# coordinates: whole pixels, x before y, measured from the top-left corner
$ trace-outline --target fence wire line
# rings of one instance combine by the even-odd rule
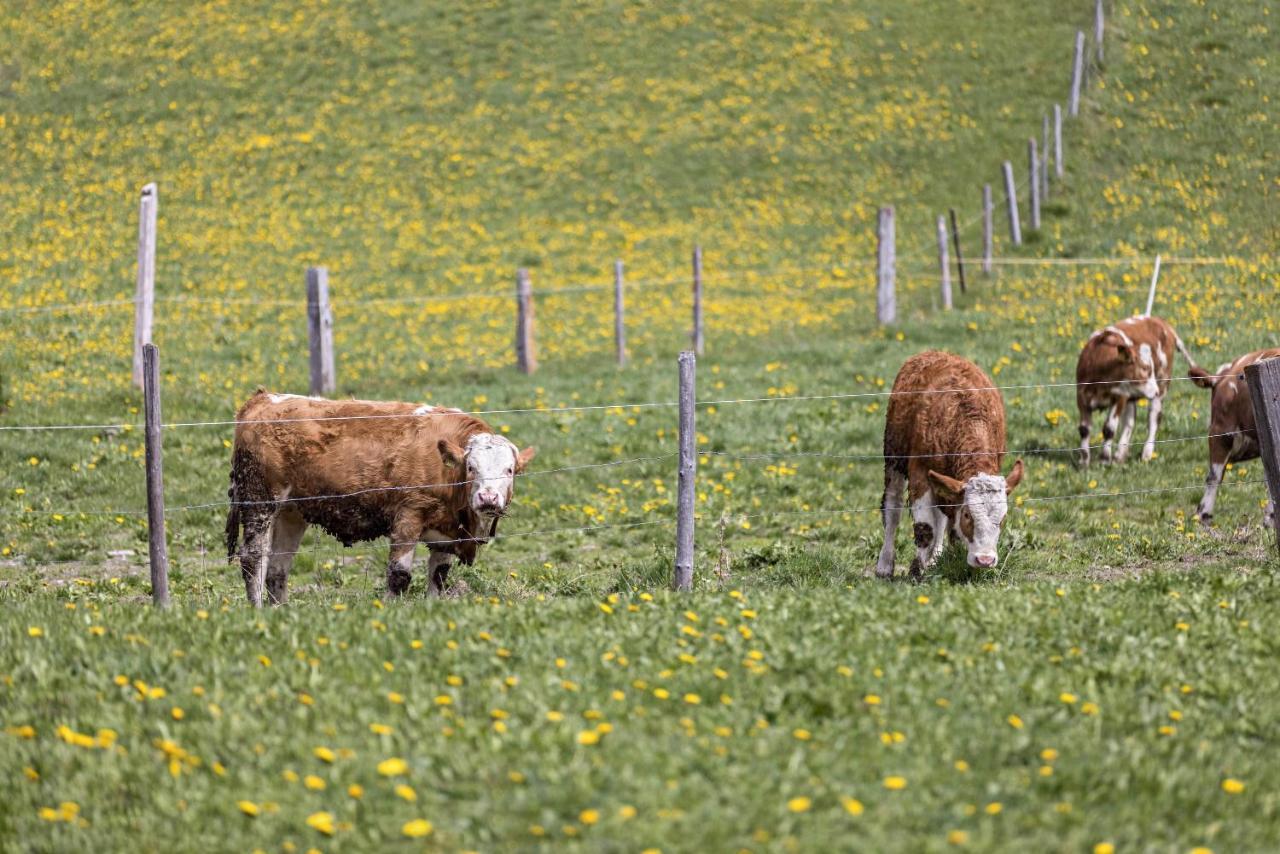
[[[423,414],[405,413],[341,416],[319,416],[273,419],[221,420],[194,422],[173,422],[160,425],[163,429],[258,424],[277,424],[307,422],[355,421],[415,418],[442,415],[484,416],[519,414],[549,414],[616,409],[671,408],[679,405],[678,401],[649,401],[550,407],[519,408],[469,411],[440,409]],[[830,394],[698,400],[694,403],[698,407],[760,403],[855,399],[993,391],[1018,391],[1100,385],[1117,385],[1115,380],[1080,382],[1035,383],[1014,385],[896,391],[890,390]],[[137,423],[110,423],[104,424],[30,425],[0,425],[0,432],[72,430],[141,430],[145,425]],[[1171,376],[1167,382],[1230,378],[1242,379],[1243,375],[1209,373],[1205,377]],[[340,403],[346,401],[322,399],[328,402]]]

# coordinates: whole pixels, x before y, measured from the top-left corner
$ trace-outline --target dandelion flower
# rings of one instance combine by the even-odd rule
[[[433,826],[431,822],[424,819],[414,819],[404,824],[402,828],[403,835],[410,838],[421,838],[430,835],[433,831]]]
[[[812,803],[810,798],[802,796],[798,796],[788,800],[787,805],[788,810],[794,813],[800,813],[807,812],[811,807]]]
[[[388,777],[402,775],[406,773],[408,769],[407,763],[402,758],[394,757],[382,761],[377,766],[377,770],[380,775]]]

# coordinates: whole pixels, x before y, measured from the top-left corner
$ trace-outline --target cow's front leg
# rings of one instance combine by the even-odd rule
[[[1232,447],[1232,436],[1215,436],[1209,439],[1209,466],[1205,481],[1205,491],[1196,511],[1195,517],[1202,524],[1208,526],[1212,521],[1217,493],[1223,478]]]
[[[1092,410],[1086,405],[1082,404],[1079,409],[1079,423],[1078,428],[1081,441],[1080,446],[1080,463],[1082,467],[1089,467],[1091,459],[1090,446],[1089,440],[1092,426]]]
[[[287,600],[288,575],[308,524],[296,509],[288,508],[279,513],[272,525],[271,549],[267,566],[265,582],[267,597],[270,604],[284,604]]]
[[[258,506],[248,511],[242,511],[243,541],[240,554],[241,569],[248,600],[253,607],[261,607],[271,550],[272,526],[275,515],[274,508]]]
[[[1150,461],[1154,455],[1157,433],[1162,414],[1163,402],[1163,396],[1159,395],[1150,400],[1147,437],[1142,450],[1141,459],[1145,462]]]
[[[1110,463],[1113,458],[1112,442],[1115,437],[1125,403],[1124,398],[1116,398],[1112,406],[1108,411],[1105,417],[1102,429],[1103,441],[1101,451],[1101,458],[1104,463]]]
[[[454,561],[454,555],[448,553],[431,551],[428,562],[429,580],[428,595],[435,597],[442,597],[446,588],[448,573]]]
[[[931,566],[939,553],[946,527],[937,525],[937,519],[941,514],[934,504],[934,498],[931,490],[912,503],[913,531],[916,553],[910,568],[910,577],[914,580],[921,580],[925,570]]]
[[[1124,405],[1117,445],[1116,462],[1123,463],[1127,458],[1128,453],[1136,418],[1136,400],[1130,399]]]
[[[904,489],[906,479],[902,473],[892,468],[893,460],[886,463],[884,490],[881,505],[884,539],[881,552],[878,559],[875,570],[877,577],[884,579],[892,578],[894,570],[896,532],[899,526],[903,509]]]
[[[387,575],[387,588],[390,595],[398,596],[406,592],[410,586],[412,575],[412,568],[416,544],[412,542],[394,542],[390,548],[389,561]]]

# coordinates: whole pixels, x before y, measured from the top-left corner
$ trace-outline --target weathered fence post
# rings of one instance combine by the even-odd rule
[[[310,395],[320,395],[332,393],[336,388],[336,382],[333,337],[333,319],[329,298],[327,267],[308,267],[306,274],[307,311],[309,339]]]
[[[1104,41],[1104,17],[1103,0],[1095,0],[1095,11],[1094,36],[1097,60],[1100,64],[1103,60],[1104,56],[1103,39]]]
[[[679,409],[677,509],[675,575],[673,585],[676,590],[688,591],[691,587],[693,570],[695,489],[697,463],[695,404],[696,353],[684,351],[679,354]]]
[[[1277,549],[1280,550],[1280,358],[1270,358],[1246,366],[1245,373],[1253,408],[1270,502],[1271,520],[1277,539]]]
[[[1076,35],[1069,105],[1069,115],[1073,117],[1078,116],[1083,74],[1085,36],[1083,30],[1078,30]]]
[[[619,367],[625,366],[627,358],[624,313],[624,265],[622,259],[616,259],[614,266],[614,298],[615,320],[615,342],[617,363]]]
[[[954,209],[949,209],[949,214],[952,237],[956,256],[956,263],[961,294],[966,293],[966,286],[963,257],[961,250],[961,246],[956,214]]]
[[[1152,314],[1161,264],[1161,257],[1158,253],[1155,259],[1154,266],[1145,313],[1148,317]]]
[[[1012,163],[1004,160],[1003,167],[1003,173],[1010,234],[1011,240],[1014,245],[1021,245],[1022,241]]]
[[[1050,184],[1049,173],[1050,145],[1050,124],[1048,112],[1043,115],[1042,130],[1042,145],[1040,153],[1041,201],[1048,201]]]
[[[156,238],[158,199],[157,184],[148,182],[141,190],[139,208],[139,221],[135,302],[135,319],[132,379],[135,386],[142,388],[144,380],[143,347],[151,341],[153,326]]]
[[[693,319],[692,342],[694,352],[698,355],[702,355],[704,350],[702,290],[702,251],[700,246],[695,246],[692,259],[693,273]]]
[[[991,184],[984,184],[982,196],[983,212],[983,247],[982,270],[984,274],[989,276],[992,271],[993,241],[993,202]]]
[[[525,374],[532,374],[537,368],[534,332],[534,310],[529,272],[524,267],[517,270],[516,282],[517,302],[517,317],[515,346],[518,369]]]
[[[895,280],[895,240],[894,207],[880,207],[878,223],[877,303],[877,320],[880,325],[894,324],[896,317]]]
[[[1055,104],[1053,109],[1054,123],[1054,166],[1057,179],[1062,179],[1064,175],[1063,143],[1062,138],[1062,114],[1061,105]]]
[[[1028,141],[1029,196],[1030,224],[1031,229],[1039,229],[1041,225],[1040,206],[1040,181],[1039,170],[1040,166],[1035,137],[1030,137]]]
[[[949,310],[953,307],[952,302],[952,296],[949,260],[948,256],[946,222],[944,216],[938,216],[937,223],[938,256],[940,273],[940,285],[943,310]]]
[[[161,398],[157,347],[148,341],[143,347],[144,432],[150,570],[153,605],[164,606],[169,603],[168,562],[165,526],[161,424]]]

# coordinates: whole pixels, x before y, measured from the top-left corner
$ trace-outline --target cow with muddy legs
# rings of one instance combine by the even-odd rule
[[[1228,463],[1240,462],[1258,458],[1261,452],[1249,387],[1244,378],[1244,370],[1248,365],[1267,359],[1280,357],[1280,347],[1251,352],[1220,366],[1213,375],[1199,368],[1192,372],[1193,381],[1201,387],[1212,389],[1209,429],[1209,463],[1205,491],[1195,514],[1201,524],[1211,524],[1218,490]],[[1264,512],[1264,523],[1269,528],[1273,526],[1275,506],[1269,499]]]
[[[1149,403],[1147,435],[1142,451],[1142,461],[1149,461],[1154,454],[1157,432],[1171,376],[1174,351],[1180,352],[1194,372],[1198,368],[1185,345],[1167,321],[1150,315],[1137,315],[1093,333],[1084,346],[1078,360],[1076,373],[1081,465],[1088,466],[1091,458],[1089,441],[1094,411],[1108,410],[1103,426],[1102,461],[1113,462],[1112,439],[1117,441],[1114,462],[1124,462],[1127,457],[1136,417],[1137,401],[1145,398]]]
[[[945,534],[966,544],[968,566],[988,569],[997,565],[997,541],[1007,514],[1007,497],[1023,478],[1023,461],[1017,460],[1006,478],[999,473],[1006,448],[1005,412],[1002,397],[988,376],[976,365],[960,356],[929,350],[909,358],[897,374],[889,401],[884,439],[885,487],[881,505],[885,541],[875,569],[878,577],[891,578],[894,572],[895,536],[904,507],[904,486],[909,490],[916,555],[910,567],[910,576],[918,581],[943,551]]]
[[[288,574],[306,528],[314,523],[346,545],[387,537],[390,544],[387,589],[394,596],[408,589],[417,543],[428,545],[429,593],[438,596],[444,591],[448,572],[455,558],[470,566],[480,546],[495,536],[499,520],[510,509],[514,480],[534,456],[534,448],[520,449],[485,423],[458,410],[410,403],[328,400],[259,391],[238,411],[231,470],[230,507],[226,529],[229,561],[238,555],[249,601],[259,607],[265,594],[274,605],[286,602]]]

